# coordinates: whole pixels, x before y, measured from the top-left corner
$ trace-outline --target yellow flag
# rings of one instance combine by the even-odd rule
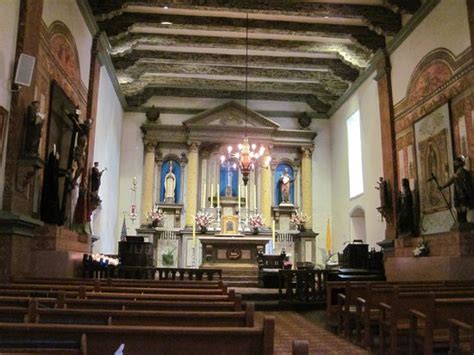
[[[327,221],[326,234],[326,248],[328,253],[332,253],[332,241],[330,225],[330,220],[329,217]]]

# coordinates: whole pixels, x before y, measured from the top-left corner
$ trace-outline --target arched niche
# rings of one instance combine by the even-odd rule
[[[294,169],[290,162],[284,160],[279,162],[275,170],[274,181],[274,188],[275,204],[278,205],[281,203],[281,196],[280,179],[286,169],[288,169],[288,175],[293,179],[295,178]],[[290,203],[294,204],[295,200],[294,196],[295,192],[295,185],[292,181],[290,188]]]
[[[181,175],[182,173],[180,164],[178,158],[173,156],[174,157],[169,157],[165,158],[161,167],[160,182],[160,203],[165,203],[165,180],[169,171],[171,163],[172,165],[172,171],[175,176],[176,185],[175,190],[175,200],[171,202],[166,203],[179,203],[181,199]]]
[[[351,210],[350,214],[350,227],[351,239],[352,241],[356,239],[361,240],[364,242],[366,241],[366,231],[365,210],[360,206],[356,206]]]

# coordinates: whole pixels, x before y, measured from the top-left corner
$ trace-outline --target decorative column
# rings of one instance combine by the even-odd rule
[[[154,182],[155,160],[155,144],[151,142],[145,142],[144,146],[145,150],[144,160],[143,177],[143,184],[141,204],[141,225],[145,225],[148,217],[146,213],[151,211],[153,207],[153,186]]]
[[[186,185],[187,192],[186,205],[185,209],[186,217],[186,227],[192,227],[195,216],[197,212],[197,203],[198,181],[198,173],[199,155],[198,151],[199,147],[199,142],[188,142],[189,148],[189,153],[187,179],[187,187]]]
[[[311,218],[311,224],[312,222],[312,179],[312,160],[311,162],[313,148],[309,147],[303,147],[302,150],[301,169],[302,185],[301,189],[304,193],[302,195],[302,209],[303,213]]]
[[[272,204],[272,170],[270,164],[266,167],[261,167],[261,180],[260,197],[261,209],[260,211],[265,223],[267,227],[271,226],[272,216],[272,212],[271,208]],[[264,161],[270,157],[270,147],[261,159]]]
[[[378,86],[379,108],[380,113],[383,167],[383,177],[388,182],[389,192],[391,198],[390,205],[385,212],[386,223],[385,242],[385,246],[389,245],[391,241],[395,239],[397,234],[396,218],[397,212],[398,178],[396,148],[394,118],[392,90],[391,77],[391,68],[388,54],[384,51],[380,57],[376,65],[377,69],[377,74],[375,78]]]

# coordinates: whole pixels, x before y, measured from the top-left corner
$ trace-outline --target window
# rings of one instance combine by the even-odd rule
[[[349,180],[350,182],[350,198],[360,195],[364,192],[363,180],[362,159],[361,141],[360,122],[360,112],[356,111],[347,119],[348,149]]]

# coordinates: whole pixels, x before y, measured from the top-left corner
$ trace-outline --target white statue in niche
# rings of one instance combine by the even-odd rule
[[[173,172],[173,163],[174,162],[170,161],[169,168],[169,170],[165,177],[164,182],[164,193],[165,197],[164,202],[167,203],[175,203],[176,178],[175,174]]]

